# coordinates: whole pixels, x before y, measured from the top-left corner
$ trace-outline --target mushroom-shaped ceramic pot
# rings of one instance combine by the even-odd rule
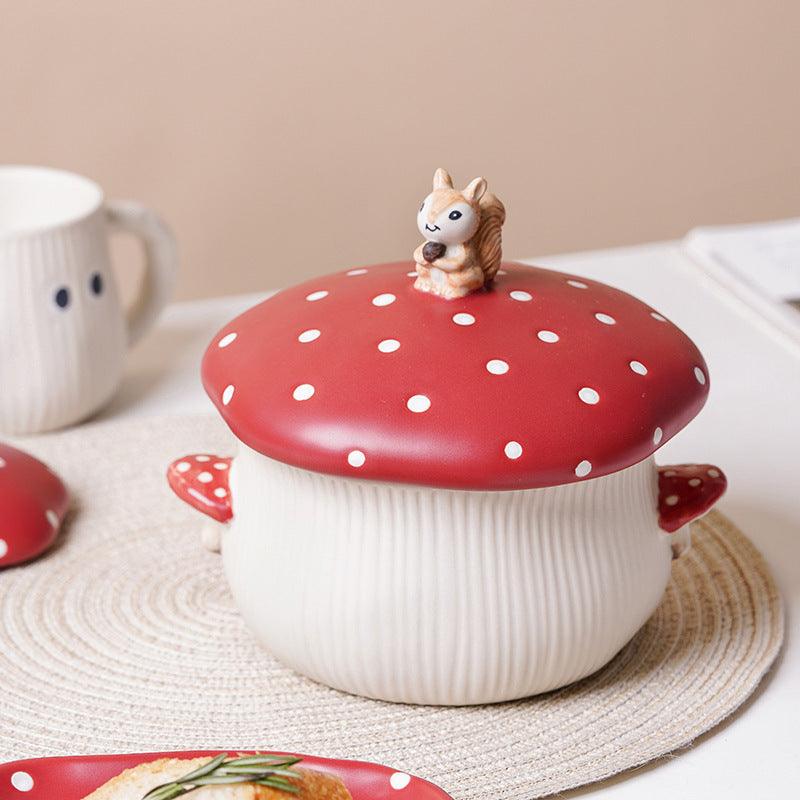
[[[656,609],[669,578],[671,559],[687,546],[687,523],[708,510],[725,488],[724,475],[712,465],[657,468],[653,453],[698,414],[710,389],[707,366],[694,344],[663,315],[631,296],[601,283],[544,269],[504,263],[490,286],[451,301],[414,289],[414,264],[395,263],[340,272],[281,292],[227,324],[209,345],[201,369],[206,390],[240,443],[234,461],[207,454],[179,459],[169,468],[172,487],[220,526],[223,562],[236,601],[252,631],[277,658],[298,671],[341,690],[386,700],[449,705],[507,700],[553,689],[590,674],[610,660]]]
[[[54,543],[69,504],[68,491],[60,478],[44,464],[32,456],[8,445],[0,443],[0,568],[16,565],[31,560],[45,551]]]

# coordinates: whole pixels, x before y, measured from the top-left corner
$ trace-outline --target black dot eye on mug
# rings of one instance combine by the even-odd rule
[[[66,309],[69,305],[70,301],[70,293],[68,287],[61,287],[55,292],[54,299],[57,306],[62,309]]]
[[[103,279],[101,274],[96,272],[91,276],[90,281],[90,288],[93,294],[98,296],[102,294],[104,286]]]
[[[460,219],[462,216],[462,212],[458,211],[459,210],[455,210],[449,213],[449,219],[454,221]]]

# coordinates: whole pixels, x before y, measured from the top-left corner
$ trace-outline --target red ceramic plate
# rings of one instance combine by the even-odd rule
[[[220,751],[190,751],[141,754],[78,756],[30,759],[0,765],[0,797],[6,800],[79,800],[124,770],[144,762],[164,757],[192,758],[218,755]],[[302,766],[316,769],[337,775],[343,780],[354,800],[453,800],[448,794],[428,781],[374,763],[303,756]]]

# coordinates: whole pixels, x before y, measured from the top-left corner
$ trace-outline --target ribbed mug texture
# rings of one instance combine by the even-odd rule
[[[54,429],[83,419],[103,405],[113,393],[120,379],[127,342],[125,322],[110,267],[104,213],[101,209],[75,223],[0,239],[0,432],[22,434]]]
[[[221,542],[227,576],[244,619],[265,647],[286,664],[309,677],[348,692],[391,701],[449,705],[495,702],[551,690],[586,676],[605,664],[636,632],[658,605],[670,575],[670,539],[656,524],[657,475],[653,458],[606,477],[563,486],[511,492],[468,492],[370,482],[318,474],[276,462],[242,445],[231,474],[236,517]]]

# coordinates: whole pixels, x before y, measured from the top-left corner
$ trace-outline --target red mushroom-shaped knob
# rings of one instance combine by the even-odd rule
[[[7,445],[0,444],[0,568],[18,564],[33,559],[48,549],[55,540],[69,505],[68,491],[60,478],[44,464],[28,454]]]
[[[217,521],[224,523],[229,521],[233,515],[229,487],[229,472],[232,459],[209,454],[198,454],[185,456],[171,463],[167,471],[168,483],[178,497],[193,507]]]
[[[686,464],[659,467],[659,525],[663,530],[672,533],[688,523],[706,513],[726,490],[727,482],[725,475],[718,467],[708,464]]]

